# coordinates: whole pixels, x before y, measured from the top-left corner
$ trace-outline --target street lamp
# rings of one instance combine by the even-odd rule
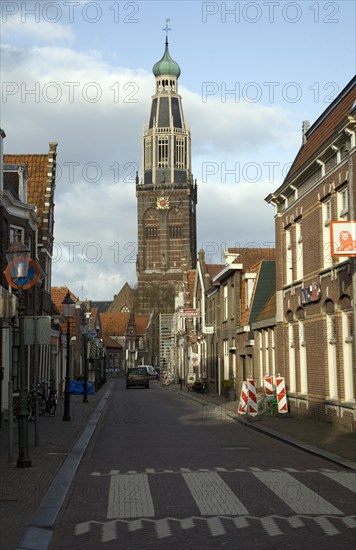
[[[70,410],[70,319],[73,315],[75,306],[75,302],[71,299],[69,289],[62,303],[64,315],[66,317],[67,327],[66,335],[67,339],[66,371],[65,390],[64,410],[63,421],[71,421]]]
[[[28,412],[27,408],[28,394],[26,383],[25,354],[24,331],[25,300],[24,297],[24,287],[28,281],[28,276],[30,261],[30,250],[25,244],[21,242],[21,230],[15,231],[15,238],[14,242],[10,244],[6,254],[8,265],[9,276],[12,282],[12,286],[17,289],[18,302],[19,338],[19,399],[20,407],[18,420],[19,440],[19,455],[17,461],[17,468],[31,467],[31,461],[29,454],[28,419]]]

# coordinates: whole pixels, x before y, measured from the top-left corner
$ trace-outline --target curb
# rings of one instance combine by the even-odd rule
[[[38,508],[32,517],[20,543],[15,550],[47,550],[52,536],[53,527],[70,487],[71,483],[84,454],[106,405],[112,390],[112,382],[109,388],[99,402],[89,421],[84,427],[79,437],[72,447],[66,459],[57,473],[51,485]],[[58,487],[59,496],[54,503],[51,493],[51,487]]]
[[[282,441],[293,446],[298,447],[311,454],[317,455],[342,466],[356,471],[356,462],[350,460],[330,452],[303,442],[294,438],[276,431],[264,426],[260,426],[251,423],[247,420],[235,417],[235,420],[247,427],[264,433],[269,436]]]
[[[301,448],[305,451],[315,455],[320,456],[344,467],[356,471],[356,462],[353,461],[330,452],[301,441],[277,431],[271,429],[267,427],[252,423],[245,419],[230,411],[225,410],[225,414],[246,427],[262,432],[269,436],[282,441],[290,445]],[[204,405],[208,403],[214,405],[218,405],[218,404],[208,399],[202,399],[197,396],[187,394],[180,390],[171,387],[171,391]]]

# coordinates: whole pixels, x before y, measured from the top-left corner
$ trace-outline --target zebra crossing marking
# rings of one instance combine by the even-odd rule
[[[324,514],[343,515],[341,511],[303,484],[289,474],[284,472],[253,472],[253,475],[263,483],[295,512],[302,514]]]
[[[263,518],[261,518],[261,523],[265,530],[269,536],[275,536],[283,534],[283,531],[280,529],[273,516],[267,516]]]
[[[147,474],[134,474],[122,474],[112,475],[110,481],[107,516],[108,519],[122,518],[127,517],[155,517],[154,507],[149,485]]]
[[[300,515],[285,517],[278,515],[270,515],[265,517],[245,516],[236,517],[220,516],[206,518],[193,516],[186,518],[176,518],[170,517],[158,519],[144,518],[133,520],[118,519],[105,522],[94,520],[83,522],[75,526],[75,535],[80,536],[90,532],[93,525],[101,526],[101,542],[108,542],[122,537],[123,533],[119,532],[120,526],[126,527],[128,533],[137,532],[143,529],[149,524],[154,525],[157,538],[163,539],[172,536],[171,524],[178,526],[183,530],[194,529],[204,522],[212,537],[217,537],[225,535],[231,530],[223,524],[222,519],[237,530],[250,528],[255,535],[259,524],[267,536],[274,537],[283,535],[288,536],[288,528],[297,529],[304,527],[310,530],[310,521],[314,522],[326,536],[334,536],[341,533],[338,524],[343,524],[346,528],[356,529],[356,516],[347,516],[343,517],[322,515],[315,517]]]
[[[326,475],[326,473],[342,473],[335,470],[324,469],[312,470],[308,469],[304,470],[300,470],[295,468],[290,468],[286,467],[279,469],[274,468],[263,470],[259,468],[247,467],[249,468],[234,468],[228,469],[225,467],[215,467],[212,469],[199,469],[198,471],[210,472],[211,471],[219,471],[232,473],[237,472],[269,471],[273,472],[282,471],[294,473],[321,473]],[[167,469],[158,470],[154,468],[147,468],[141,472],[134,470],[121,471],[122,474],[137,473],[158,474],[167,473],[175,474],[183,472],[193,472],[192,468],[183,467],[175,469],[171,468]],[[119,474],[121,470],[111,470],[107,472],[91,472],[90,476],[104,477]],[[351,476],[356,474],[350,473]]]
[[[321,473],[323,474],[323,475],[333,480],[355,493],[356,493],[356,473],[354,472],[336,472],[326,471]]]
[[[181,476],[202,516],[235,515],[248,515],[249,511],[235,493],[223,479],[220,474],[228,471],[217,467],[215,471],[203,470],[193,472],[188,469],[181,468],[177,475]],[[107,519],[155,517],[155,511],[150,486],[148,473],[136,473],[132,470],[127,473],[111,473],[108,498]],[[251,468],[248,472],[261,482],[270,492],[274,494],[296,514],[327,515],[342,515],[343,512],[287,472],[279,471],[263,471],[258,468]],[[329,472],[323,471],[322,475],[356,493],[356,478],[354,472]],[[95,477],[99,474],[94,472]]]
[[[325,517],[321,516],[323,517],[318,517],[314,518],[317,523],[319,524],[322,529],[327,535],[331,536],[339,534],[339,530],[335,527],[329,519],[329,518]]]
[[[235,495],[230,488],[216,472],[204,472],[200,471],[196,473],[183,473],[182,475],[202,515],[212,515],[229,514],[233,515],[240,514],[248,514],[247,509]]]

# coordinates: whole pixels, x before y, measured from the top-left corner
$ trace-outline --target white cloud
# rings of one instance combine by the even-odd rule
[[[136,203],[134,177],[137,169],[140,173],[142,131],[148,121],[151,98],[154,92],[154,78],[151,73],[109,65],[98,51],[77,52],[69,48],[52,47],[23,49],[7,45],[2,49],[3,69],[3,89],[2,122],[6,134],[5,153],[46,153],[48,141],[58,141],[58,175],[55,200],[55,234],[56,248],[53,266],[53,285],[67,285],[78,295],[94,299],[112,299],[126,280],[134,284],[137,240]],[[180,91],[186,119],[191,127],[193,148],[193,172],[198,179],[198,244],[213,242],[219,247],[254,242],[261,243],[273,241],[273,210],[262,199],[280,183],[269,182],[265,169],[255,182],[253,172],[244,171],[247,161],[262,165],[264,161],[279,160],[283,150],[288,154],[297,144],[299,138],[294,132],[289,113],[276,105],[269,105],[212,101],[204,103],[199,95],[181,87]],[[200,183],[205,162],[217,163],[217,173]],[[229,169],[237,161],[241,162],[241,174],[223,177],[223,162]]]
[[[15,33],[19,33],[22,39],[26,39],[37,40],[41,42],[45,42],[51,44],[59,42],[63,42],[71,45],[75,39],[75,35],[70,25],[63,24],[58,21],[50,22],[50,17],[48,21],[34,14],[31,18],[30,16],[20,12],[10,16],[8,16],[4,10],[2,26],[3,39],[7,39]],[[24,6],[26,2],[21,2],[22,6]],[[56,3],[52,2],[52,6]],[[38,6],[41,3],[37,2]]]

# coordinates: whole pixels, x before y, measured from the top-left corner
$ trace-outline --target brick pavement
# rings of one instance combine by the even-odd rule
[[[8,462],[8,425],[5,421],[0,429],[0,548],[6,550],[14,550],[21,539],[25,529],[31,518],[36,511],[47,491],[51,490],[54,500],[57,496],[58,487],[50,486],[52,482],[74,444],[88,422],[105,392],[107,385],[93,395],[88,395],[88,403],[83,403],[83,396],[77,396],[71,395],[71,422],[63,422],[63,399],[59,399],[55,416],[50,418],[47,414],[40,417],[38,427],[38,435],[39,445],[35,447],[35,429],[34,422],[29,422],[29,452],[32,464],[30,468],[20,469],[16,467],[18,452],[18,428],[16,423],[13,428],[13,462]]]
[[[236,414],[238,402],[229,402],[224,397],[213,394],[199,394],[192,392],[187,392],[186,388],[180,389],[179,385],[171,385],[169,389],[180,393],[189,398],[220,407],[228,414],[237,420],[254,429],[260,430],[269,435],[282,439],[290,444],[297,445],[312,453],[321,455],[342,465],[356,470],[356,432],[349,432],[339,429],[317,419],[307,419],[307,417],[286,415],[282,417],[276,416],[264,415],[254,419],[248,419],[244,416]]]
[[[18,445],[16,424],[13,429],[14,444],[13,449],[13,461],[8,463],[8,430],[6,422],[0,429],[0,548],[7,550],[14,550],[22,538],[26,527],[46,494],[53,495],[54,500],[58,498],[57,489],[52,483],[72,447],[78,439],[105,393],[107,385],[94,396],[88,396],[89,403],[84,404],[82,396],[71,396],[71,422],[63,422],[63,399],[59,400],[55,417],[44,416],[39,419],[39,446],[34,446],[34,422],[29,422],[30,457],[33,465],[29,468],[19,470],[16,466]],[[271,435],[301,446],[305,449],[335,461],[342,465],[356,469],[356,441],[355,434],[338,430],[324,423],[293,417],[282,418],[265,416],[261,419],[249,422],[236,414],[236,402],[229,402],[217,395],[202,395],[180,390],[178,385],[170,385],[169,389],[180,393],[186,397],[221,408],[223,412],[242,422],[246,422],[252,428],[265,431]]]

